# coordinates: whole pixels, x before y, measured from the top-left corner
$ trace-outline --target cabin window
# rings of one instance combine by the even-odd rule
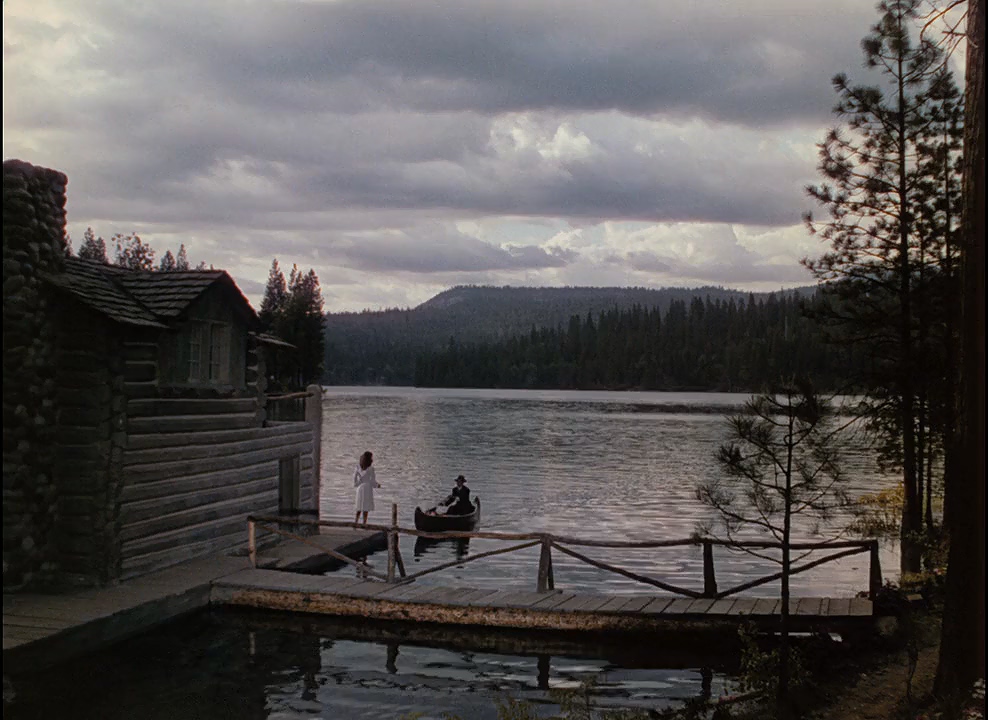
[[[231,328],[227,323],[205,322],[191,322],[188,331],[188,382],[199,383],[226,384],[230,382],[231,352]]]
[[[209,371],[208,378],[210,382],[225,383],[229,381],[230,355],[230,327],[224,324],[212,323],[210,327],[210,340]]]
[[[188,378],[192,381],[198,381],[202,376],[201,360],[202,356],[203,328],[200,323],[195,323],[189,329],[189,359]]]
[[[279,515],[290,515],[297,514],[300,509],[300,459],[297,455],[282,458],[279,462]]]

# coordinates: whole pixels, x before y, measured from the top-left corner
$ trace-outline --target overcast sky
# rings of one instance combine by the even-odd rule
[[[862,76],[859,42],[877,16],[869,0],[344,0],[324,2],[213,0],[143,1],[7,0],[3,8],[3,154],[67,173],[69,232],[77,248],[87,225],[103,236],[136,231],[161,254],[184,243],[193,263],[201,261],[229,270],[257,308],[272,258],[318,272],[328,311],[415,305],[453,285],[721,286],[767,291],[812,282],[798,260],[822,251],[800,222],[811,205],[802,188],[815,178],[816,144],[833,121],[831,78],[837,71]]]

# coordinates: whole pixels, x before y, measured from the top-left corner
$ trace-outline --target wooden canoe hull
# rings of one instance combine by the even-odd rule
[[[419,507],[415,508],[414,520],[416,529],[425,532],[437,532],[458,531],[463,532],[473,530],[479,523],[481,511],[479,498],[474,498],[475,511],[467,515],[430,515],[422,511]]]

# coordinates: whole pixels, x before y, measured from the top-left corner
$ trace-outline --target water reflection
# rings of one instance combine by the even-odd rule
[[[223,611],[194,616],[77,661],[29,677],[12,677],[13,698],[5,695],[4,718],[151,718],[299,718],[312,716],[387,719],[421,711],[423,718],[440,718],[444,711],[479,720],[496,719],[498,699],[529,700],[552,710],[548,689],[577,688],[588,676],[599,679],[593,702],[613,708],[667,708],[694,698],[721,694],[727,687],[736,648],[730,638],[653,637],[648,644],[635,637],[600,636],[576,643],[562,633],[494,632],[465,628],[452,631],[424,624],[368,623],[284,614]]]
[[[434,553],[447,559],[451,554],[457,560],[461,560],[469,554],[469,548],[470,538],[433,539],[421,537],[416,537],[413,552],[414,557],[417,561],[424,556]]]

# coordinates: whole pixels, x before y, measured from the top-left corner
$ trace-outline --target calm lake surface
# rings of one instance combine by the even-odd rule
[[[714,454],[727,437],[724,416],[742,406],[748,395],[717,393],[603,392],[329,387],[324,397],[323,464],[321,510],[324,518],[353,520],[352,476],[358,455],[365,450],[373,451],[378,482],[371,522],[389,523],[391,502],[399,504],[399,524],[412,528],[414,507],[430,508],[449,493],[458,474],[465,474],[472,494],[482,499],[482,530],[548,531],[573,537],[622,540],[687,539],[711,514],[694,497],[697,484],[719,473]],[[680,585],[702,589],[702,556],[700,548],[621,550],[590,548],[584,554]],[[481,560],[422,578],[422,582],[483,588],[512,584],[534,590],[538,561],[538,548]],[[850,597],[868,586],[868,554],[861,554],[792,578],[794,592]],[[647,591],[648,587],[554,552],[553,561],[556,588],[632,593]],[[506,545],[489,539],[416,545],[406,535],[402,552],[415,570]],[[852,438],[844,460],[851,497],[891,486],[895,478],[880,473],[863,438]],[[745,554],[716,549],[715,562],[720,589],[776,571],[778,567]],[[883,548],[883,565],[887,575],[898,567],[895,548]],[[751,594],[777,595],[777,584],[752,589]],[[801,527],[802,537],[818,537],[812,527]],[[369,561],[383,566],[383,557]]]
[[[194,616],[36,676],[5,681],[4,718],[369,718],[388,720],[419,711],[426,720],[454,712],[465,720],[496,719],[499,697],[537,701],[546,716],[556,709],[547,696],[550,688],[571,688],[587,677],[599,678],[594,701],[612,707],[666,708],[701,695],[719,696],[729,685],[733,660],[721,647],[706,650],[682,639],[636,648],[567,647],[550,655],[498,651],[485,643],[422,641],[408,629],[285,615],[211,612]],[[429,507],[446,495],[461,472],[483,504],[483,530],[545,530],[576,537],[645,540],[687,538],[707,512],[694,500],[695,485],[717,471],[713,453],[725,437],[723,415],[741,406],[747,396],[720,394],[500,391],[333,387],[325,390],[324,411],[322,516],[352,521],[352,472],[361,451],[373,450],[379,483],[372,521],[388,522],[391,502],[399,504],[401,525],[412,526],[414,506]],[[585,554],[681,585],[702,588],[702,561],[699,548],[614,552],[590,547]],[[453,585],[534,588],[538,555],[524,551],[451,568],[421,580]],[[794,591],[847,597],[867,587],[868,557],[863,554],[794,578]],[[555,587],[623,593],[648,591],[646,587],[554,554]],[[501,546],[497,541],[444,542],[418,547],[405,538],[401,549],[411,570]],[[883,489],[895,481],[878,473],[870,451],[859,441],[846,456],[852,495]],[[715,558],[720,588],[773,571],[773,565],[718,549]],[[895,549],[882,550],[886,573],[898,567]],[[385,567],[383,553],[368,558],[376,567]],[[778,589],[767,585],[752,592],[772,595]]]

